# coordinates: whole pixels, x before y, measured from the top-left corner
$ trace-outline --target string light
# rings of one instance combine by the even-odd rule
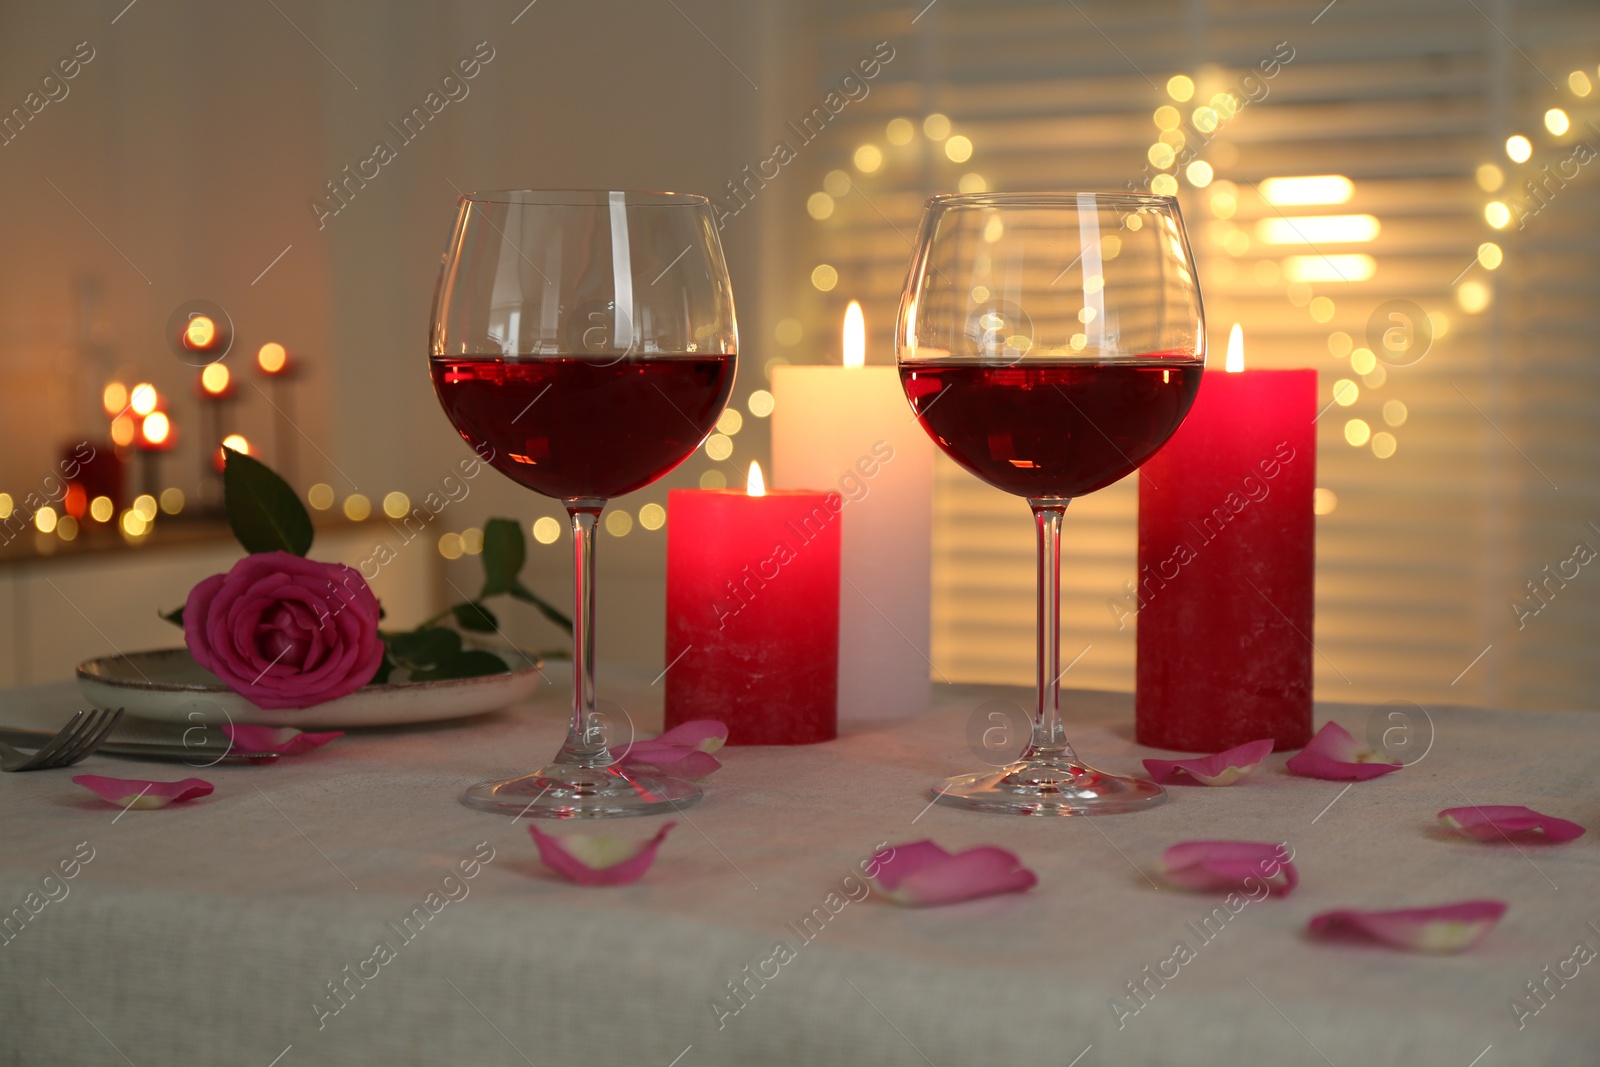
[[[1469,314],[1478,314],[1487,308],[1491,301],[1491,294],[1488,286],[1476,280],[1469,280],[1461,283],[1457,290],[1457,300],[1462,309]]]
[[[562,524],[552,517],[546,516],[540,518],[533,523],[531,530],[534,539],[541,544],[552,544],[560,538],[562,530]]]
[[[853,162],[856,168],[864,173],[873,173],[881,167],[883,160],[882,152],[876,145],[866,144],[857,148],[853,156]]]
[[[1465,279],[1456,288],[1456,298],[1459,306],[1470,315],[1482,312],[1492,302],[1492,289],[1478,279]],[[1486,193],[1496,193],[1505,183],[1504,173],[1495,163],[1487,161],[1477,165],[1475,175],[1478,186]],[[1495,230],[1505,229],[1513,219],[1512,207],[1504,200],[1496,199],[1485,204],[1483,211],[1486,223]],[[1571,128],[1572,118],[1562,107],[1554,106],[1543,112],[1543,125],[1551,135],[1562,138]],[[1508,158],[1519,164],[1528,162],[1533,156],[1532,141],[1522,133],[1507,137],[1504,148]],[[1503,251],[1495,242],[1483,242],[1478,249],[1478,262],[1488,270],[1496,269],[1503,260]],[[1593,90],[1593,84],[1585,70],[1573,70],[1567,77],[1567,88],[1577,97],[1587,97]],[[1450,323],[1442,313],[1431,313],[1434,339],[1441,338]]]

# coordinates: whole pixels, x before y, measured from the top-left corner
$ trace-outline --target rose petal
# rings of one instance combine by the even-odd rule
[[[1174,845],[1164,852],[1161,862],[1163,874],[1169,882],[1192,890],[1249,889],[1252,879],[1266,886],[1268,893],[1289,894],[1298,883],[1298,873],[1292,862],[1293,850],[1286,844],[1233,841],[1192,841]]]
[[[1003,893],[1024,891],[1037,884],[1037,877],[1012,853],[994,846],[980,846],[953,855],[929,840],[891,847],[874,856],[875,875],[868,877],[868,882],[879,895],[904,906],[930,906],[954,903]]]
[[[676,823],[670,822],[663,825],[654,837],[645,842],[590,835],[553,835],[542,833],[536,825],[529,824],[529,830],[545,866],[570,881],[582,885],[624,885],[638,880],[652,865],[659,847]]]
[[[675,777],[691,779],[705,778],[721,768],[722,764],[713,756],[699,749],[689,749],[671,745],[657,745],[652,741],[640,746],[631,746],[630,751],[618,758],[618,762],[630,767],[643,766],[654,768]]]
[[[293,728],[246,724],[241,725],[227,724],[221,727],[232,747],[245,751],[272,754],[250,761],[259,764],[273,763],[276,756],[291,756],[306,753],[346,734],[342,731],[316,732],[304,732]]]
[[[683,723],[654,739],[635,741],[628,744],[611,746],[612,755],[619,761],[642,748],[685,749],[713,753],[724,745],[729,732],[726,724],[715,720],[696,720]]]
[[[170,803],[206,796],[213,792],[214,785],[200,778],[190,778],[175,782],[162,782],[133,779],[122,779],[88,774],[74,776],[71,780],[109,802],[122,808],[152,809],[165,806]]]
[[[697,749],[706,753],[713,753],[725,744],[729,732],[726,724],[716,720],[693,720],[679,725],[667,731],[655,739],[656,742]]]
[[[1507,909],[1506,902],[1494,900],[1476,900],[1432,907],[1383,911],[1338,910],[1317,915],[1309,923],[1310,932],[1324,937],[1354,931],[1395,947],[1423,952],[1444,953],[1461,951],[1477,943],[1492,929]]]
[[[1274,747],[1274,740],[1269,738],[1250,742],[1213,755],[1180,760],[1146,759],[1142,761],[1146,769],[1157,783],[1168,781],[1177,771],[1182,771],[1206,786],[1223,786],[1230,785],[1253,771]]]
[[[1501,841],[1514,834],[1528,836],[1540,833],[1550,842],[1563,842],[1575,839],[1586,833],[1585,828],[1574,822],[1542,814],[1524,806],[1514,805],[1488,805],[1451,808],[1438,813],[1438,817],[1445,826],[1482,841]]]
[[[871,865],[877,872],[868,876],[876,885],[889,892],[896,890],[902,881],[911,874],[925,867],[949,858],[950,853],[930,840],[915,842],[889,847],[874,855]]]
[[[1368,780],[1399,769],[1404,763],[1390,759],[1382,752],[1363,746],[1339,724],[1330,721],[1324,724],[1302,751],[1289,759],[1285,766],[1296,775],[1329,780]]]

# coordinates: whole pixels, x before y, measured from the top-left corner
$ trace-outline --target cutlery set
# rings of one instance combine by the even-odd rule
[[[203,727],[180,728],[172,724],[138,721],[122,722],[123,708],[79,711],[56,733],[0,726],[0,770],[10,772],[49,769],[74,765],[93,753],[143,760],[179,760],[198,768],[226,761],[277,759],[276,752],[256,752],[233,745],[226,737]]]

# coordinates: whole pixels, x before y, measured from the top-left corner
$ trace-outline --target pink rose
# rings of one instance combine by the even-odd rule
[[[183,613],[186,644],[195,660],[233,690],[261,708],[300,708],[342,697],[373,680],[385,651],[378,633],[379,605],[360,572],[345,565],[312,561],[281,551],[245,556],[227,573],[206,578],[190,591]]]

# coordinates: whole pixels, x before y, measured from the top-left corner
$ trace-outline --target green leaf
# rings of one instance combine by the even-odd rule
[[[509,591],[512,597],[532,605],[550,621],[562,629],[570,636],[573,632],[573,622],[567,615],[529,590],[518,581],[513,583]]]
[[[377,671],[368,684],[373,685],[380,685],[387,684],[390,675],[395,665],[387,653],[381,661]]]
[[[483,650],[467,650],[441,662],[431,669],[412,671],[411,680],[422,681],[476,677],[506,672],[510,669],[503,660],[494,653]]]
[[[384,635],[389,656],[400,666],[408,667],[414,671],[429,669],[460,654],[462,650],[461,637],[457,631],[444,627],[428,627],[412,631]]]
[[[183,617],[184,607],[180,606],[172,611],[166,613],[158,612],[159,617],[175,625],[181,629],[184,627]]]
[[[225,508],[230,525],[241,545],[251,554],[281,550],[303,557],[308,553],[313,541],[313,529],[309,515],[293,488],[266,465],[248,455],[224,446],[225,459],[224,482]]]
[[[526,547],[520,523],[504,518],[492,518],[485,524],[481,557],[485,574],[485,581],[479,599],[512,591],[526,559]]]
[[[482,605],[473,601],[454,605],[452,610],[458,625],[467,630],[479,632],[498,632],[498,622],[494,614]]]

